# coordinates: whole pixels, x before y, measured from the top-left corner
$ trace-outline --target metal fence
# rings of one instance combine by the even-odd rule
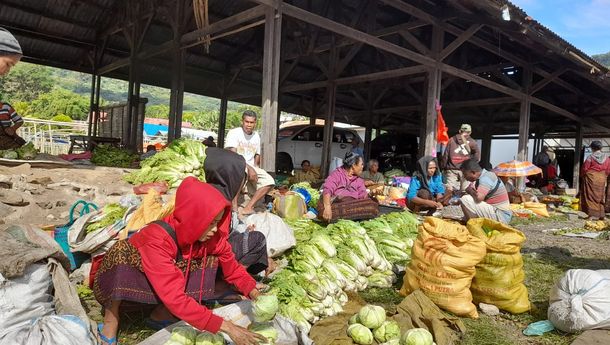
[[[18,131],[20,136],[28,142],[32,142],[37,149],[42,153],[57,155],[60,154],[67,154],[70,146],[70,135],[87,135],[87,122],[82,121],[66,122],[59,122],[55,121],[30,118],[24,118],[24,124]]]

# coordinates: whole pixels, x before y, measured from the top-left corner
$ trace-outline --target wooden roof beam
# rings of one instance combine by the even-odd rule
[[[60,22],[64,24],[72,25],[78,27],[88,30],[95,30],[95,26],[89,25],[92,23],[79,21],[74,18],[67,17],[62,15],[55,14],[47,12],[42,12],[30,7],[18,4],[3,0],[0,4],[0,8],[4,6],[16,10],[32,15],[49,20]]]
[[[524,94],[524,93],[475,75],[455,67],[437,61],[433,59],[392,43],[370,35],[363,32],[312,13],[290,4],[282,3],[280,11],[287,16],[319,26],[325,29],[338,34],[369,45],[379,49],[402,57],[432,68],[437,68],[443,72],[468,80],[487,87],[491,89],[514,97],[520,100],[530,99],[533,103],[571,119],[577,122],[584,122],[581,118],[567,110],[561,108],[540,99]],[[403,3],[402,1],[390,0],[379,0],[392,3]],[[610,132],[610,128],[595,124],[599,127]],[[267,2],[272,0],[255,0]]]

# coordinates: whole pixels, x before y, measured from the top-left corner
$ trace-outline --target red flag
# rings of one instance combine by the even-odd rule
[[[438,143],[443,145],[447,145],[449,141],[448,130],[441,111],[442,106],[438,103],[436,104],[437,116],[437,141]]]

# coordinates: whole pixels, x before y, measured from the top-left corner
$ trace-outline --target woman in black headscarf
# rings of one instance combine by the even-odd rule
[[[231,230],[229,240],[236,258],[247,270],[251,274],[257,274],[267,269],[270,263],[267,253],[266,239],[263,233],[255,231],[253,227],[248,227],[239,220],[235,211],[237,208],[237,197],[247,181],[246,166],[246,162],[242,156],[234,152],[214,147],[210,147],[206,149],[206,158],[204,164],[206,182],[216,188],[233,206]]]
[[[22,126],[23,120],[15,111],[13,107],[9,104],[0,100],[0,150],[12,149],[17,148],[25,144],[24,140],[16,134],[17,129]],[[12,67],[16,65],[20,60],[23,54],[19,43],[10,32],[0,27],[0,77],[8,74]]]
[[[416,172],[413,174],[407,195],[408,202],[408,206],[412,211],[419,212],[423,210],[428,211],[428,214],[432,214],[438,209],[442,208],[444,199],[445,189],[439,169],[437,159],[430,156],[425,156],[418,160],[416,167]]]

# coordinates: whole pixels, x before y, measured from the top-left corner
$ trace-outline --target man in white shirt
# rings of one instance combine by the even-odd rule
[[[257,120],[257,114],[251,110],[246,110],[242,116],[242,127],[233,129],[228,132],[225,142],[225,148],[237,153],[244,157],[246,161],[248,170],[248,192],[251,197],[247,205],[242,209],[241,214],[246,215],[254,213],[254,207],[267,193],[271,191],[275,184],[275,180],[264,170],[260,168],[261,139],[258,133],[254,131]]]

